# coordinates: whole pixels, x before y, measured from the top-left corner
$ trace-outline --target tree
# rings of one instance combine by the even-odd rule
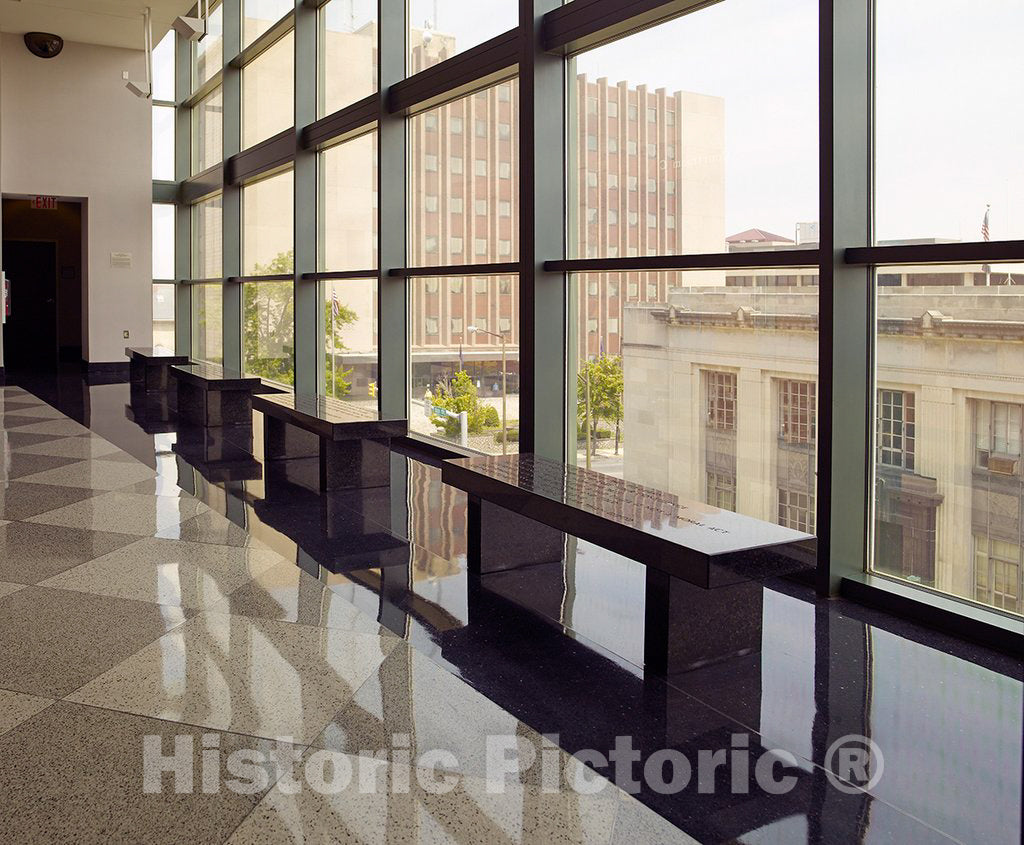
[[[593,443],[596,444],[598,423],[601,419],[615,425],[615,453],[618,455],[623,407],[624,382],[621,357],[603,355],[593,360],[588,360],[580,368],[578,382],[578,417],[583,426],[589,422]],[[589,379],[590,405],[588,414],[586,392]]]
[[[469,433],[477,433],[486,428],[500,426],[500,419],[496,409],[480,402],[476,386],[466,371],[460,369],[450,381],[438,381],[431,404],[457,414],[463,411],[467,412],[467,427]],[[451,437],[458,436],[461,427],[457,418],[434,415],[431,418],[432,423]]]
[[[243,287],[243,341],[246,372],[289,385],[294,385],[294,342],[285,344],[284,339],[294,338],[294,302],[293,285],[289,282],[246,283]],[[346,349],[342,337],[345,327],[359,319],[352,309],[339,303],[334,310],[332,322],[332,301],[324,303],[325,315],[324,324],[328,342],[325,352],[328,395],[345,396],[352,388],[348,379],[351,369],[333,367],[333,384],[330,343],[333,324],[333,350],[338,351]],[[266,265],[256,265],[253,275],[276,275],[293,273],[294,253],[290,250],[279,254]]]

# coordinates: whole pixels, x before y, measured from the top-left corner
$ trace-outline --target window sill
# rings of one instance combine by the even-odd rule
[[[924,587],[919,587],[873,574],[863,573],[856,576],[842,578],[840,594],[847,599],[897,615],[940,630],[948,634],[970,640],[1015,655],[1024,654],[1024,620],[945,595]]]

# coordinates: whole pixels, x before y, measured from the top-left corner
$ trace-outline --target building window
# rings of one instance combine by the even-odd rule
[[[457,156],[452,156],[450,159],[450,172],[453,174],[463,174],[463,161],[461,157]]]
[[[1024,416],[1024,405],[975,400],[976,465],[994,472],[1005,474],[1019,474],[1022,454],[1022,420]]]
[[[630,211],[627,215],[628,224],[631,226],[637,225],[638,221],[638,213],[634,211]]]
[[[675,216],[673,215],[666,215],[666,229],[671,230],[675,229],[676,225]]]
[[[651,143],[646,146],[647,156],[650,157],[655,157],[657,153],[657,148],[655,144]]]
[[[437,253],[438,247],[438,238],[435,236],[427,236],[425,239],[425,251],[428,253]]]
[[[509,140],[511,137],[511,125],[507,123],[498,123],[498,135],[500,140]]]
[[[424,321],[426,335],[430,336],[434,336],[438,335],[438,319],[435,317],[425,317],[425,323]]]
[[[608,209],[608,225],[616,225],[618,222],[618,211],[614,209]]]
[[[737,374],[724,372],[706,372],[706,391],[707,405],[706,412],[707,426],[712,429],[722,431],[736,431],[737,393]]]
[[[814,533],[814,496],[808,493],[778,488],[778,525],[807,533]]]
[[[506,277],[504,277],[499,279],[499,293],[505,295],[511,294],[512,290],[512,280]]]
[[[500,217],[511,217],[511,201],[500,200],[498,204],[498,211]]]
[[[425,115],[424,127],[428,131],[436,131],[437,127],[437,116],[436,112],[432,112]],[[452,132],[455,131],[453,126]]]
[[[486,159],[475,159],[474,166],[475,175],[483,177],[487,176],[488,171]]]
[[[596,172],[588,171],[586,177],[587,186],[593,188],[597,188],[597,176]]]
[[[508,333],[511,329],[511,321],[508,317],[503,317],[499,319],[499,333]]]
[[[481,199],[474,200],[474,210],[476,215],[481,216],[486,216],[488,208],[487,200]]]
[[[461,294],[463,289],[463,280],[460,278],[452,278],[449,283],[449,288],[452,294]]]
[[[474,292],[478,294],[486,294],[488,291],[489,279],[485,277],[478,277],[474,279]],[[481,325],[478,320],[478,325]]]
[[[669,180],[665,182],[665,193],[668,195],[675,195],[676,184],[674,180]]]
[[[424,157],[424,167],[427,172],[436,172],[438,169],[438,156],[431,154],[426,154]]]
[[[646,184],[648,193],[656,193],[657,189],[657,184],[655,179],[648,179]]]
[[[667,110],[665,114],[666,124],[668,126],[675,126],[675,112],[671,110]]]
[[[618,106],[617,102],[613,101],[608,101],[607,106],[607,116],[610,118],[618,118]]]
[[[609,190],[616,189],[618,188],[618,174],[609,174],[606,178],[606,183]]]
[[[438,209],[438,197],[436,196],[426,195],[424,199],[425,212],[435,213]]]
[[[504,179],[511,179],[511,164],[508,162],[500,162],[498,166],[499,174],[499,178]]]
[[[736,511],[736,477],[732,475],[708,471],[706,475],[706,502],[712,506],[731,511]]]
[[[610,317],[607,322],[608,330],[608,334],[618,334],[619,328],[619,322],[618,318]]]
[[[439,289],[439,280],[436,278],[427,278],[424,283],[424,289],[426,294],[436,294]]]
[[[1024,608],[1022,601],[1022,545],[975,533],[975,599],[986,604],[1019,614]]]
[[[592,224],[597,222],[598,216],[598,212],[597,208],[588,208],[586,211],[586,222]]]
[[[627,176],[627,187],[629,191],[637,191],[638,187],[638,178],[635,176]]]
[[[461,334],[463,330],[463,322],[462,318],[451,318],[450,323],[450,329],[452,334]]]
[[[503,257],[507,257],[511,255],[511,241],[507,240],[499,240],[498,247],[499,245],[499,256]]]
[[[461,254],[463,247],[463,239],[460,237],[452,237],[450,240],[450,249],[451,253],[456,254]]]
[[[598,148],[598,143],[596,135],[588,134],[586,140],[587,149],[591,151],[596,151]]]
[[[655,214],[649,213],[647,215],[647,228],[657,228],[657,218]]]
[[[464,201],[462,197],[453,197],[450,201],[450,209],[452,214],[462,214],[464,210]]]
[[[486,239],[478,238],[474,242],[475,255],[486,255],[487,249],[487,243]]]
[[[792,380],[781,380],[779,384],[779,435],[785,442],[795,444],[814,444],[816,435],[816,385],[812,382]]]
[[[609,137],[607,140],[607,149],[609,153],[616,153],[618,150],[618,143],[616,137]]]
[[[588,295],[592,296],[596,296],[598,292],[598,284],[596,280],[592,280],[588,282],[587,288],[588,290]]]
[[[656,283],[647,283],[647,299],[652,301],[658,299],[658,287]]]
[[[454,116],[450,118],[449,123],[451,134],[456,135],[462,134],[463,128],[463,121],[461,117]],[[436,113],[428,113],[427,116],[428,128],[430,124],[430,118],[433,117],[436,124]]]
[[[476,137],[481,138],[486,138],[487,134],[487,126],[486,121],[482,120],[475,120],[475,133]]]
[[[627,112],[628,114],[628,119],[632,121],[636,121],[638,114],[637,106],[634,104],[629,104]]]
[[[913,393],[893,390],[878,390],[878,438],[879,460],[882,465],[913,471],[915,467],[915,402]]]
[[[638,148],[636,140],[627,140],[627,153],[632,156],[636,156]]]

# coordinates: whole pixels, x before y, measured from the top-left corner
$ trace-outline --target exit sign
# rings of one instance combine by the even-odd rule
[[[31,201],[31,208],[38,210],[56,210],[58,203],[57,197],[53,196],[34,196]]]

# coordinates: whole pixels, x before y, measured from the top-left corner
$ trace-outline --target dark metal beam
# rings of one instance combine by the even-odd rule
[[[543,262],[545,271],[572,273],[593,272],[651,272],[672,270],[789,268],[818,267],[820,252],[816,249],[795,249],[789,250],[654,256],[620,258],[551,260]]]
[[[180,185],[178,194],[181,202],[185,204],[190,205],[210,195],[222,190],[224,183],[224,166],[219,163],[207,170],[183,180]]]
[[[378,270],[374,269],[366,270],[334,271],[312,272],[302,273],[300,278],[304,281],[358,280],[377,279],[379,275]]]
[[[387,273],[388,277],[403,278],[425,278],[463,276],[481,276],[519,274],[521,265],[517,262],[507,262],[505,263],[492,263],[457,265],[446,265],[434,267],[414,267],[390,268]]]
[[[616,39],[635,31],[653,26],[673,18],[716,4],[722,0],[609,0],[575,0],[549,12],[543,18],[542,45],[544,50],[564,54],[579,52]]]
[[[520,55],[519,29],[511,30],[390,86],[387,96],[387,110],[392,113],[412,114],[457,99],[515,76]]]
[[[1009,241],[890,245],[850,248],[845,249],[844,257],[846,265],[908,265],[977,263],[1024,262],[1024,240]]]
[[[303,149],[312,149],[324,144],[348,140],[372,130],[375,126],[379,116],[380,98],[376,93],[311,123],[302,129],[299,143]]]
[[[296,150],[296,134],[294,128],[289,128],[227,159],[225,163],[225,184],[238,185],[273,171],[294,161]]]
[[[227,64],[233,68],[240,69],[251,62],[275,44],[281,37],[294,28],[295,24],[295,14],[293,10],[286,13],[268,29],[247,46],[240,50]]]

